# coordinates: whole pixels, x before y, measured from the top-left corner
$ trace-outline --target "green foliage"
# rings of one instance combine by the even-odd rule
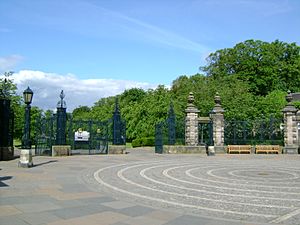
[[[91,109],[90,114],[90,118],[98,120],[103,121],[110,119],[114,110],[115,100],[116,97],[115,96],[113,97],[102,98],[98,101],[97,101]]]
[[[91,109],[87,106],[79,106],[78,108],[74,109],[72,113],[73,119],[89,119],[91,116]]]
[[[138,138],[133,140],[132,142],[132,146],[133,148],[137,147],[150,146],[154,146],[155,144],[155,138],[153,137],[141,137],[143,138]]]
[[[36,133],[37,135],[37,129],[38,129],[36,125],[36,121],[40,119],[41,118],[43,114],[43,110],[35,106],[31,108],[31,139],[34,144]],[[22,115],[24,115],[23,113]]]
[[[293,102],[293,104],[299,111],[300,109],[300,101],[297,101]]]
[[[139,139],[134,139],[132,142],[132,146],[133,148],[137,147],[141,147],[142,146],[141,141],[143,140]]]
[[[290,90],[294,92],[299,91],[300,85],[300,47],[294,43],[288,44],[277,40],[271,43],[255,40],[248,40],[234,46],[233,48],[228,48],[219,50],[209,55],[207,59],[209,65],[199,68],[203,71],[206,72],[208,76],[215,79],[227,76],[234,76],[238,79],[248,83],[250,88],[250,92],[259,95],[265,96],[273,90],[280,90],[285,91]]]
[[[282,116],[282,109],[285,107],[286,103],[285,97],[287,93],[279,90],[275,90],[271,92],[266,96],[264,97],[258,96],[257,99],[256,104],[256,108],[258,112],[258,114],[264,117],[268,118],[271,116],[278,118],[281,118]]]
[[[144,89],[137,88],[133,88],[131,89],[125,90],[121,96],[121,101],[126,104],[129,104],[137,102],[141,102],[146,94],[146,91],[142,90]]]

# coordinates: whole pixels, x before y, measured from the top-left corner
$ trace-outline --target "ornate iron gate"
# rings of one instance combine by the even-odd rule
[[[271,117],[267,119],[265,118],[254,120],[243,121],[239,120],[230,120],[225,121],[225,130],[224,128],[225,141],[224,139],[226,145],[231,144],[248,144],[252,145],[259,144],[274,144],[283,145],[283,131],[282,126],[283,122],[282,119],[274,118]]]
[[[56,126],[54,121],[56,120],[56,116],[55,115],[48,118],[44,117],[40,118],[37,119],[35,126],[35,154],[38,155],[52,155],[52,147],[55,143],[55,139],[56,135],[55,134]]]
[[[185,123],[183,119],[178,119],[170,117],[168,119],[157,124],[156,123],[155,130],[155,153],[163,154],[163,145],[183,145],[185,141]]]
[[[212,146],[213,144],[213,125],[212,121],[208,120],[210,121],[200,122],[199,122],[198,126],[198,130],[199,138],[198,136],[199,145],[206,146]]]
[[[70,117],[67,121],[66,140],[66,144],[71,146],[71,154],[108,154],[108,146],[109,142],[112,142],[112,120],[108,120],[103,122],[92,120],[74,120]],[[49,118],[44,117],[37,120],[35,126],[35,155],[52,155],[52,146],[56,144],[56,115],[54,115]],[[83,135],[88,134],[88,137]]]
[[[111,126],[111,120],[105,121],[103,122],[91,120],[72,120],[71,118],[69,125],[69,136],[68,141],[71,146],[71,154],[108,154],[108,146],[109,142],[112,138],[111,137],[112,133],[110,128]]]

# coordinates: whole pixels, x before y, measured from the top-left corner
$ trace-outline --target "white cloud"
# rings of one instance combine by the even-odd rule
[[[67,104],[67,111],[71,112],[75,108],[79,106],[91,106],[102,97],[113,96],[122,93],[125,89],[129,89],[135,87],[146,89],[155,88],[157,85],[146,83],[125,80],[103,79],[78,79],[74,74],[61,75],[53,73],[47,73],[40,71],[23,70],[16,73],[15,72],[11,78],[17,86],[20,93],[29,86],[33,90],[34,94],[32,105],[37,106],[45,110],[50,109],[55,109],[56,105],[59,100],[59,95],[62,89],[66,95],[65,100]]]
[[[23,57],[19,55],[9,55],[11,56],[0,57],[0,72],[2,71],[6,71],[11,69],[15,67],[15,65],[19,63],[19,62],[23,60]]]

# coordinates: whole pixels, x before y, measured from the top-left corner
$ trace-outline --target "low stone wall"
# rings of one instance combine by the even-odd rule
[[[12,160],[14,157],[14,147],[0,147],[0,160]]]
[[[206,147],[204,146],[194,146],[176,145],[164,145],[163,148],[163,153],[168,154],[190,154],[188,153],[197,154],[206,154]]]
[[[226,154],[227,152],[227,147],[221,146],[214,146],[215,155],[216,154]]]
[[[299,154],[298,146],[285,146],[282,151],[283,154]]]
[[[67,156],[69,155],[71,150],[71,146],[69,145],[56,145],[52,146],[52,156]]]
[[[108,148],[108,154],[124,154],[126,150],[126,146],[124,145],[109,145]]]

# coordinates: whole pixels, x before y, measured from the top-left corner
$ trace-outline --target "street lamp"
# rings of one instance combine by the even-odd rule
[[[26,105],[25,112],[25,118],[24,133],[23,148],[27,149],[31,149],[30,132],[30,111],[31,107],[30,105],[32,101],[33,93],[33,91],[28,87],[23,93],[24,101]]]

